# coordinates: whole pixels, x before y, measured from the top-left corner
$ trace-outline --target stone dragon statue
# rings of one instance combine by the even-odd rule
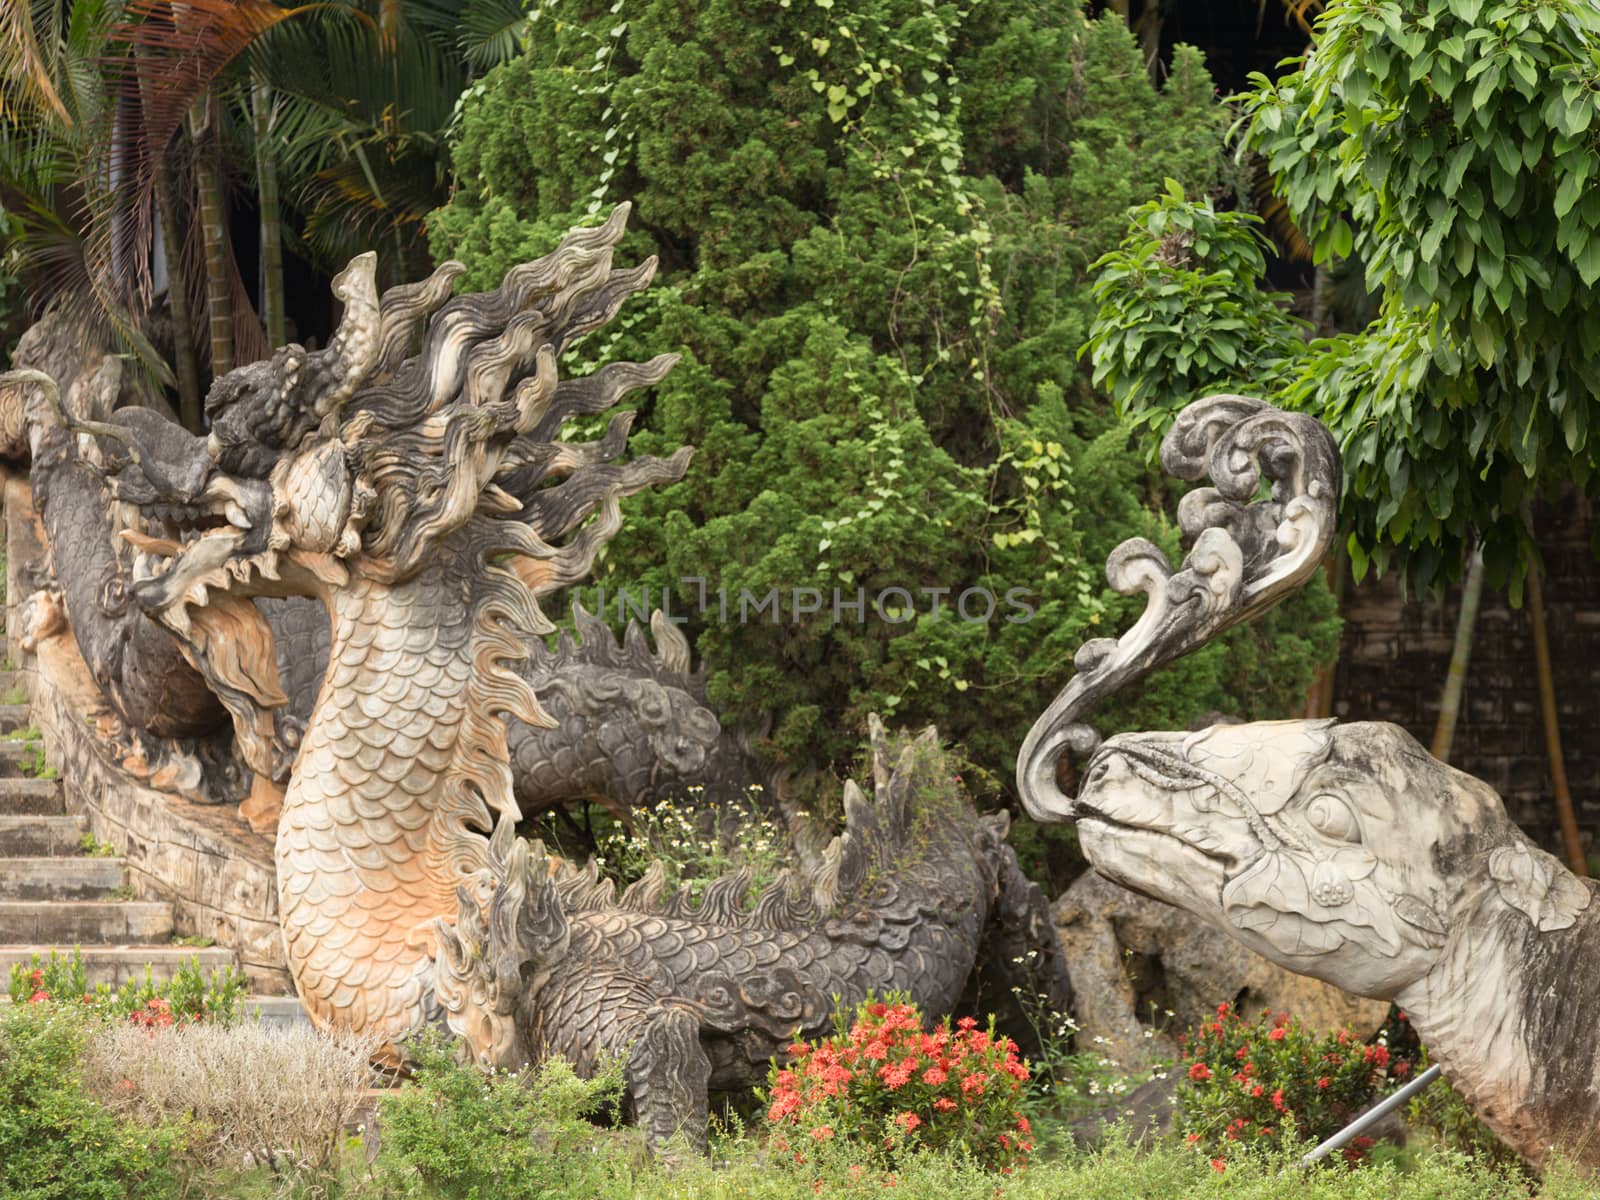
[[[237,801],[249,775],[232,757],[228,712],[170,632],[129,600],[138,553],[118,537],[122,517],[107,497],[105,462],[136,421],[144,462],[180,472],[201,466],[190,438],[172,422],[126,408],[112,415],[122,390],[120,362],[108,356],[90,373],[71,354],[82,347],[71,331],[48,319],[25,334],[14,356],[19,366],[44,372],[50,379],[0,389],[0,457],[28,464],[35,505],[50,549],[62,612],[89,670],[121,724],[101,734],[120,761],[197,802]],[[704,671],[691,670],[687,642],[659,612],[651,619],[656,651],[632,621],[620,643],[605,624],[573,604],[577,640],[565,635],[553,651],[536,639],[520,669],[554,723],[550,729],[510,717],[508,732],[516,800],[525,817],[579,800],[595,800],[621,811],[691,794],[706,806],[776,807],[777,779],[756,759],[742,733],[724,728],[706,697]],[[328,663],[331,631],[325,607],[309,598],[255,597],[271,637],[284,704],[274,712],[270,786],[260,782],[245,812],[259,831],[271,833],[298,741],[317,700]],[[131,475],[123,478],[124,506],[149,499]],[[159,504],[186,540],[198,537],[199,527]],[[368,302],[347,311],[345,326],[370,317],[373,307]],[[355,340],[352,328],[322,354],[335,354]],[[99,430],[81,439],[73,431]]]
[[[371,259],[356,259],[334,283],[346,309],[337,335],[318,353],[291,346],[218,380],[206,401],[212,431],[202,439],[128,409],[91,422],[55,409],[57,423],[91,445],[119,542],[130,551],[128,603],[162,627],[228,714],[257,799],[284,781],[275,824],[279,905],[289,969],[314,1024],[372,1036],[389,1058],[404,1058],[404,1039],[431,1024],[448,1024],[482,1064],[509,1068],[553,1052],[590,1067],[604,1054],[625,1054],[628,1100],[655,1144],[678,1132],[703,1144],[708,1089],[751,1084],[796,1033],[821,1033],[835,1004],[901,988],[936,1015],[951,1010],[980,963],[1001,988],[1032,981],[1066,1011],[1070,989],[1047,910],[1004,841],[1005,817],[979,818],[953,781],[931,731],[904,745],[873,728],[875,801],[845,788],[846,825],[811,872],[787,871],[746,905],[744,874],[710,884],[701,903],[666,893],[654,871],[617,899],[608,884],[515,837],[518,768],[533,794],[563,798],[539,776],[556,754],[562,704],[573,721],[603,705],[659,715],[631,736],[646,745],[656,727],[684,739],[622,754],[591,738],[604,764],[584,786],[628,793],[659,782],[661,761],[679,778],[740,777],[744,767],[721,760],[715,722],[673,720],[672,688],[703,708],[682,638],[658,621],[654,654],[638,633],[618,644],[580,614],[584,640],[546,649],[540,599],[581,579],[620,524],[620,498],[682,475],[690,453],[623,460],[632,412],[619,413],[596,441],[562,441],[563,428],[664,377],[674,357],[604,366],[586,378],[559,379],[558,357],[649,282],[655,263],[612,269],[627,213],[622,207],[602,226],[572,231],[549,256],[513,269],[496,291],[450,298],[458,263],[377,297]],[[278,606],[310,599],[327,614],[328,659],[304,716],[292,713],[290,692],[309,655],[285,653],[273,630]],[[650,762],[602,779],[618,763]]]
[[[1338,454],[1321,424],[1241,397],[1218,395],[1185,409],[1161,449],[1167,471],[1191,481],[1208,472],[1217,486],[1189,493],[1179,513],[1190,551],[1176,574],[1149,543],[1125,542],[1107,563],[1113,585],[1149,595],[1146,613],[1122,639],[1090,641],[1076,655],[1078,672],[1029,734],[1018,763],[1018,786],[1035,820],[1076,822],[1080,844],[1096,869],[1114,881],[1191,912],[1282,967],[1403,1008],[1451,1083],[1506,1142],[1537,1165],[1557,1150],[1589,1168],[1600,1167],[1600,1043],[1600,906],[1593,903],[1595,887],[1527,841],[1490,786],[1431,757],[1396,725],[1315,720],[1219,726],[1199,732],[1122,734],[1103,742],[1079,719],[1092,702],[1275,602],[1317,568],[1332,539],[1340,484]],[[1081,782],[1074,797],[1062,787],[1063,759],[1077,760]],[[1264,475],[1271,495],[1257,499]]]

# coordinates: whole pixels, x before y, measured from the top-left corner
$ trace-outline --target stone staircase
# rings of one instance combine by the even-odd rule
[[[194,959],[204,974],[237,965],[234,951],[222,947],[182,945],[175,941],[174,911],[171,902],[132,899],[125,860],[92,843],[85,818],[67,812],[61,783],[44,765],[41,742],[28,737],[28,712],[26,704],[0,704],[0,995],[4,995],[13,965],[48,959],[52,951],[67,957],[79,949],[90,985],[143,981],[147,971],[157,982],[171,977],[184,964]],[[245,1009],[266,1021],[287,1023],[306,1020],[296,997],[251,996]],[[16,672],[0,671],[0,698],[20,692]]]

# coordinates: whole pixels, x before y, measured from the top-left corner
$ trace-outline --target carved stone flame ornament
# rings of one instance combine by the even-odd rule
[[[1174,477],[1194,481],[1209,476],[1215,486],[1196,489],[1181,500],[1178,516],[1187,553],[1176,574],[1161,549],[1141,537],[1124,541],[1107,559],[1109,583],[1124,595],[1144,591],[1149,603],[1135,626],[1121,637],[1089,640],[1075,654],[1076,674],[1032,727],[1018,755],[1017,786],[1028,812],[1037,821],[1051,823],[1074,819],[1073,800],[1059,786],[1057,771],[1062,754],[1085,760],[1100,745],[1099,735],[1080,719],[1094,704],[1235,625],[1253,619],[1302,586],[1322,562],[1334,539],[1341,478],[1339,454],[1327,429],[1313,417],[1282,411],[1260,400],[1221,393],[1189,404],[1180,414],[1160,447],[1162,467]]]

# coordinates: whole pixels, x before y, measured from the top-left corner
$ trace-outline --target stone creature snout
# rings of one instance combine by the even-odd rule
[[[1094,866],[1114,880],[1203,916],[1278,964],[1376,998],[1387,998],[1433,969],[1453,928],[1495,894],[1545,931],[1566,927],[1589,902],[1589,891],[1547,854],[1531,846],[1506,816],[1498,796],[1484,784],[1428,757],[1411,737],[1393,725],[1295,721],[1216,727],[1194,734],[1135,734],[1111,738],[1092,759],[1075,807],[1081,843]]]

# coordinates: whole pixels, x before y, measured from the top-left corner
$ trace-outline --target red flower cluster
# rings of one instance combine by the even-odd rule
[[[838,1137],[882,1148],[890,1159],[901,1145],[941,1146],[963,1143],[985,1164],[1005,1171],[1024,1165],[1032,1146],[1030,1125],[1018,1109],[1029,1070],[1012,1042],[967,1017],[926,1029],[916,1007],[896,997],[886,1002],[868,999],[847,1026],[844,1014],[835,1015],[835,1033],[814,1043],[798,1039],[787,1048],[788,1066],[774,1062],[769,1075],[767,1120],[780,1129],[776,1142],[781,1150],[790,1150],[781,1129],[795,1125],[818,1143]]]
[[[144,1007],[130,1013],[129,1018],[132,1023],[148,1028],[164,1028],[172,1026],[175,1020],[169,1002],[161,997],[154,997],[147,1001]],[[194,1022],[199,1020],[198,1014],[190,1014],[189,1021]]]
[[[1187,1084],[1180,1097],[1181,1115],[1190,1143],[1210,1155],[1242,1141],[1275,1137],[1291,1123],[1296,1138],[1320,1140],[1334,1133],[1384,1093],[1392,1078],[1408,1074],[1411,1064],[1397,1059],[1383,1042],[1367,1045],[1345,1032],[1323,1037],[1310,1032],[1283,1013],[1266,1013],[1248,1022],[1228,1004],[1218,1005],[1216,1020],[1207,1019],[1184,1040]],[[1353,1163],[1363,1157],[1368,1146],[1352,1145],[1345,1158]]]

